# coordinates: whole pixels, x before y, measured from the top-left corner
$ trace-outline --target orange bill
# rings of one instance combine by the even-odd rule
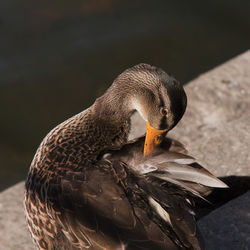
[[[145,140],[144,149],[144,156],[150,155],[157,146],[162,142],[164,133],[167,132],[167,129],[162,130],[158,130],[152,127],[148,121],[146,125],[147,127]]]

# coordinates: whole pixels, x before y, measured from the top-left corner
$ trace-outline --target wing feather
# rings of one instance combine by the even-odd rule
[[[154,249],[172,249],[187,248],[204,249],[202,241],[197,228],[189,197],[194,196],[202,198],[210,191],[211,187],[225,187],[226,185],[206,170],[196,163],[194,158],[188,155],[186,150],[179,142],[166,138],[161,147],[150,157],[143,157],[143,147],[144,137],[136,141],[128,144],[118,150],[114,150],[105,155],[105,159],[101,160],[95,166],[86,168],[82,171],[72,173],[68,172],[62,176],[60,180],[50,184],[47,195],[52,214],[61,228],[64,236],[75,248],[79,247],[83,249],[119,249],[126,245],[127,249],[149,248]]]
[[[125,162],[135,171],[139,174],[145,176],[150,175],[176,184],[199,197],[206,194],[208,190],[206,187],[215,188],[224,188],[228,187],[226,184],[213,175],[207,170],[197,163],[195,159],[191,156],[187,155],[187,151],[182,144],[175,140],[166,137],[161,146],[149,157],[144,157],[142,151],[144,140],[144,136],[132,144],[127,145],[119,151],[119,153],[112,156],[113,157],[117,157]]]
[[[61,228],[65,237],[77,247],[95,249],[110,249],[115,248],[122,244],[117,233],[117,228],[121,228],[125,230],[132,230],[135,226],[135,217],[132,208],[121,187],[116,182],[111,172],[104,171],[96,166],[94,168],[84,172],[78,172],[71,176],[66,174],[57,185],[50,183],[48,193],[48,202],[50,210]],[[75,178],[77,174],[79,178]]]

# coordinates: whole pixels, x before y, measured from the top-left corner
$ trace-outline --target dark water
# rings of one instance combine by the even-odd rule
[[[128,1],[106,0],[79,0],[75,1],[55,0],[39,0],[35,1],[27,0],[1,0],[0,5],[0,185],[0,190],[25,178],[30,163],[37,147],[46,133],[58,123],[89,106],[107,87],[120,72],[129,67],[140,62],[145,62],[161,67],[174,75],[180,80],[185,83],[203,72],[248,49],[250,44],[250,1],[191,1],[143,0]]]

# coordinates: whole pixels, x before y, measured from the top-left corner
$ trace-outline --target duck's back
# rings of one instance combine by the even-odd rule
[[[209,173],[196,167],[192,168],[190,164],[194,164],[194,159],[185,155],[185,149],[179,144],[167,138],[163,146],[153,157],[142,158],[143,138],[135,142],[129,144],[121,149],[110,151],[95,162],[86,162],[82,165],[78,163],[67,161],[56,162],[52,165],[47,162],[47,167],[39,169],[32,167],[26,185],[26,199],[25,203],[29,227],[36,245],[41,249],[182,249],[204,249],[202,241],[197,228],[192,210],[192,196],[204,195],[210,189],[199,184],[190,182],[190,178],[195,175],[217,183],[217,180]],[[185,176],[178,174],[176,179],[173,174],[180,172],[180,167],[189,174],[185,181]],[[201,179],[201,184],[205,181]]]

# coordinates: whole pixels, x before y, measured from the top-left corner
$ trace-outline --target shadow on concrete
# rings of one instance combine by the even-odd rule
[[[196,200],[196,206],[195,210],[197,217],[198,220],[205,216],[214,210],[232,200],[242,195],[248,191],[250,190],[250,176],[237,176],[231,175],[233,176],[229,176],[219,177],[220,181],[221,180],[229,186],[229,188],[227,189],[216,189],[207,197],[207,201],[206,201],[199,199]]]

